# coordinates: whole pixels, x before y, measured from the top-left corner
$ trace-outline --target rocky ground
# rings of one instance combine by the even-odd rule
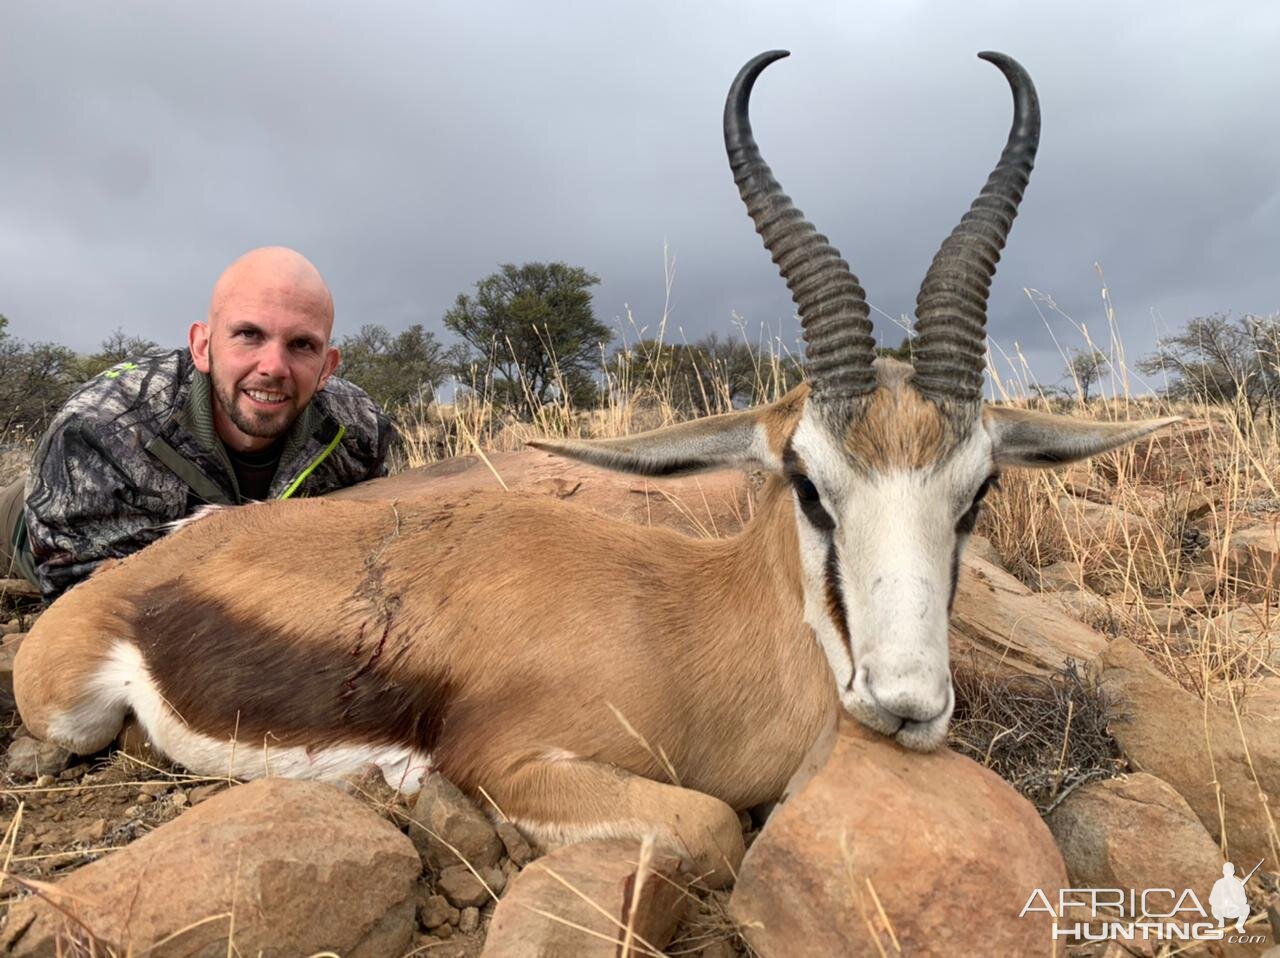
[[[1260,955],[1280,937],[1276,885],[1280,807],[1280,505],[1273,464],[1248,461],[1226,423],[1204,420],[1137,449],[1059,474],[1009,474],[993,500],[962,577],[953,630],[959,704],[950,753],[910,757],[849,725],[834,731],[763,833],[763,812],[742,822],[753,845],[732,894],[689,888],[661,850],[597,843],[538,856],[509,825],[495,824],[439,778],[412,803],[367,778],[333,788],[293,783],[245,785],[186,776],[130,737],[98,756],[74,757],[24,737],[12,710],[3,729],[4,907],[0,953],[54,954],[42,941],[73,900],[84,940],[63,954],[107,954],[105,942],[163,940],[157,954],[224,954],[229,934],[242,950],[264,941],[289,942],[280,955],[337,948],[343,954],[515,955],[600,953],[691,954],[1048,954],[1045,931],[1002,908],[1030,887],[1191,887],[1204,899],[1224,860],[1267,863],[1250,887],[1254,915],[1248,927],[1268,944],[1195,947],[1177,953]],[[511,487],[702,535],[729,535],[750,513],[750,483],[729,472],[657,486],[528,453],[509,453],[402,474],[349,493],[381,498],[486,484],[495,468]],[[17,582],[0,589],[0,710],[14,649],[40,606]],[[269,933],[240,902],[266,899],[310,902],[310,909],[274,916]],[[1116,957],[1170,952],[1062,942],[1056,954]],[[298,848],[314,849],[309,866],[298,865]]]

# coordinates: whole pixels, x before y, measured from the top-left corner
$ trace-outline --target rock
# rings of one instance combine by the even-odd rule
[[[1198,634],[1204,649],[1224,660],[1233,660],[1241,657],[1265,661],[1272,651],[1280,648],[1280,621],[1276,617],[1275,609],[1264,606],[1240,605],[1199,623]]]
[[[992,772],[947,749],[928,754],[912,753],[842,717],[831,756],[816,776],[777,809],[744,858],[728,908],[750,946],[763,958],[794,955],[800,941],[806,954],[896,954],[926,956],[1047,954],[1051,932],[1043,914],[1018,917],[1032,890],[1066,888],[1067,872],[1048,830],[1032,806]],[[891,924],[900,950],[896,950],[881,915]]]
[[[1039,592],[1066,592],[1083,590],[1083,578],[1079,564],[1066,560],[1061,560],[1039,569],[1035,573]]]
[[[17,778],[34,779],[43,774],[58,774],[69,765],[72,754],[67,750],[52,743],[43,742],[21,733],[13,739],[8,750],[6,760],[6,771]]]
[[[1090,661],[1100,654],[1106,643],[1106,638],[1082,623],[1065,619],[1060,608],[1047,597],[1035,594],[1013,576],[974,556],[962,565],[950,627],[951,645],[957,668],[972,668],[1003,675],[1020,674],[1047,675],[1057,672],[1066,660]]]
[[[458,925],[458,931],[464,934],[468,934],[477,930],[479,926],[479,909],[475,907],[469,907],[462,909]]]
[[[1119,631],[1124,618],[1107,599],[1089,591],[1081,590],[1057,593],[1046,597],[1069,614],[1072,618],[1096,631],[1106,634],[1114,634]]]
[[[498,894],[505,882],[505,876],[500,870],[491,867],[476,870],[479,876],[464,864],[447,866],[441,871],[437,884],[438,891],[454,906],[459,908],[476,907],[486,903]]]
[[[1187,615],[1190,610],[1188,605],[1180,601],[1176,604],[1159,604],[1152,602],[1147,604],[1144,609],[1145,624],[1159,635],[1166,636],[1185,633],[1188,629]]]
[[[19,619],[15,618],[9,620],[0,626],[0,636],[8,636],[22,634],[23,632],[22,625]]]
[[[188,796],[190,802],[193,806],[201,804],[216,795],[227,787],[227,782],[215,782],[207,784],[196,786],[189,791]]]
[[[436,869],[457,865],[463,860],[478,870],[495,866],[503,854],[503,845],[490,822],[468,798],[442,775],[433,772],[424,781],[412,810],[409,834],[425,863]]]
[[[517,867],[523,867],[533,860],[535,856],[533,849],[529,843],[514,825],[505,821],[498,824],[496,828],[496,834],[502,843],[509,858]]]
[[[1274,604],[1280,593],[1280,533],[1275,523],[1265,523],[1236,531],[1230,536],[1221,564],[1225,574],[1227,584],[1235,589],[1236,599],[1243,601],[1270,601]]]
[[[986,537],[979,535],[971,535],[965,548],[965,557],[976,557],[998,568],[1004,569],[1003,560],[995,546]]]
[[[1185,520],[1192,521],[1203,518],[1211,514],[1216,508],[1216,501],[1204,491],[1200,490],[1190,493],[1180,508]]]
[[[75,830],[72,835],[72,841],[90,844],[100,841],[106,833],[106,820],[99,818],[90,823]]]
[[[1101,684],[1119,716],[1108,728],[1133,767],[1151,773],[1173,787],[1186,801],[1217,844],[1222,845],[1222,825],[1225,821],[1228,858],[1234,861],[1266,859],[1275,862],[1275,851],[1269,840],[1269,821],[1280,820],[1280,737],[1270,723],[1245,715],[1238,724],[1229,707],[1207,709],[1205,703],[1156,670],[1137,646],[1125,639],[1114,639],[1102,657]]]
[[[1220,875],[1223,860],[1216,845],[1187,803],[1171,786],[1147,772],[1089,783],[1072,792],[1046,819],[1062,853],[1073,887],[1115,888],[1141,890],[1151,888],[1201,888],[1208,877]]]
[[[563,846],[536,860],[512,879],[511,887],[498,904],[488,930],[483,958],[530,958],[571,954],[577,958],[612,958],[620,953],[628,924],[636,937],[660,952],[670,940],[683,911],[685,891],[679,876],[679,858],[654,850],[635,896],[636,876],[642,850],[637,842],[610,839]]]
[[[170,945],[159,953],[208,956],[235,952],[272,958],[332,951],[351,958],[403,954],[413,935],[414,889],[422,865],[410,841],[376,813],[324,783],[270,778],[233,788],[106,857],[76,870],[42,892],[90,928],[97,940],[84,953],[143,954],[173,935]],[[0,953],[17,956],[52,955],[69,918],[41,898],[31,897],[13,905],[0,938]],[[230,914],[234,913],[234,949],[228,939]]]
[[[428,897],[418,909],[418,920],[421,926],[428,930],[434,929],[448,922],[451,907],[447,899],[443,895],[437,894]]]
[[[25,633],[15,633],[6,635],[0,643],[0,710],[9,711],[16,709],[13,687],[13,664],[17,651],[25,637]]]

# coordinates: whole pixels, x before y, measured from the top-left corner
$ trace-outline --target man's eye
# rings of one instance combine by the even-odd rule
[[[294,343],[294,348],[298,351],[306,352],[311,351],[315,348],[312,342],[304,340],[299,340]]]

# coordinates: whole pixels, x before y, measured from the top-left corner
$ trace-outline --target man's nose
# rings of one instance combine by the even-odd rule
[[[282,379],[287,377],[289,370],[287,350],[283,344],[265,343],[258,352],[257,372],[265,377],[276,379]]]

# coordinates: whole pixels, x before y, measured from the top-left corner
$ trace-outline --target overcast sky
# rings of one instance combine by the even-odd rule
[[[339,335],[376,322],[398,331],[417,321],[443,336],[442,315],[458,294],[506,261],[563,260],[599,275],[595,312],[607,324],[653,332],[663,312],[665,247],[674,263],[668,338],[733,335],[735,313],[755,338],[763,326],[791,342],[799,334],[790,299],[741,206],[724,158],[720,119],[727,87],[743,61],[768,48],[792,50],[757,83],[752,119],[760,147],[789,194],[853,265],[877,311],[877,336],[892,345],[932,254],[975,196],[1003,144],[1012,110],[1004,78],[974,53],[994,48],[1019,58],[1038,84],[1044,131],[1032,181],[994,285],[988,332],[1004,351],[1019,343],[1042,380],[1055,381],[1062,368],[1052,337],[1071,347],[1082,341],[1063,313],[1107,341],[1100,266],[1129,356],[1148,352],[1156,335],[1208,311],[1276,313],[1280,301],[1280,3],[946,3],[526,2],[62,3],[0,4],[0,306],[14,334],[90,350],[115,327],[175,346],[204,311],[214,278],[241,251],[267,244],[293,245],[317,263],[336,295]]]

